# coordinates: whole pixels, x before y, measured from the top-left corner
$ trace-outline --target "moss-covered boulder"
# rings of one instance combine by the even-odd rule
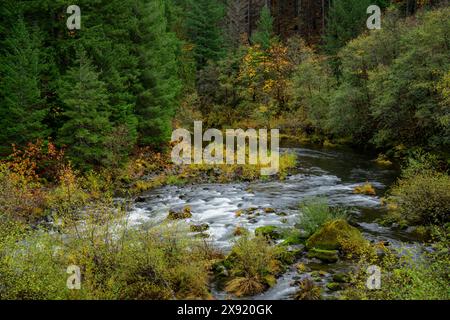
[[[331,291],[337,291],[342,290],[342,286],[340,283],[332,282],[331,282],[326,285],[326,287]]]
[[[168,219],[171,220],[187,219],[192,217],[191,209],[190,206],[185,206],[182,211],[179,211],[169,210]]]
[[[371,195],[375,196],[376,194],[375,188],[369,183],[366,183],[366,184],[354,187],[354,193],[356,194]]]
[[[368,243],[364,238],[358,229],[348,224],[348,222],[342,219],[328,221],[306,241],[306,246],[308,250],[314,249],[329,250],[340,250],[346,253],[349,250],[359,251],[364,247],[368,245]]]
[[[348,274],[344,273],[337,273],[333,275],[333,281],[337,283],[348,283],[350,280],[350,276]]]
[[[282,235],[278,228],[274,226],[264,226],[262,227],[258,227],[255,231],[255,235],[258,236],[262,236],[268,239],[275,240],[281,239],[282,237]]]
[[[325,263],[334,263],[338,261],[338,251],[336,250],[326,250],[314,248],[308,252],[308,258],[316,258],[320,260]]]
[[[208,230],[209,229],[209,225],[205,223],[204,224],[194,225],[190,225],[190,228],[191,232],[203,232]]]

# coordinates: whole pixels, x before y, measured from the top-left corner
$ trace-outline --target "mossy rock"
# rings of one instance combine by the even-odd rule
[[[342,250],[343,244],[347,247],[350,243],[351,247],[357,250],[367,245],[368,242],[366,241],[358,229],[348,224],[348,222],[342,219],[328,221],[306,241],[306,246],[308,250],[314,248],[324,250]]]
[[[261,227],[258,227],[255,231],[255,235],[258,236],[262,236],[268,239],[275,240],[281,239],[282,237],[281,233],[279,232],[277,227],[273,226],[265,226]]]
[[[286,238],[285,239],[281,244],[281,245],[286,246],[303,244],[305,243],[305,239],[300,236],[302,235],[296,234],[295,235],[291,235]]]
[[[203,232],[209,229],[209,225],[205,223],[205,224],[194,225],[190,225],[190,228],[191,232]]]
[[[333,275],[333,281],[337,283],[348,283],[350,280],[350,278],[348,274],[344,273],[337,273]]]
[[[303,247],[296,249],[298,248],[290,248],[282,246],[278,246],[279,250],[277,254],[277,260],[281,262],[282,264],[286,265],[290,265],[294,263],[298,257],[300,257],[303,251]]]
[[[187,219],[192,217],[191,208],[188,206],[187,206],[183,208],[183,210],[178,212],[173,210],[169,210],[169,213],[167,218],[170,220],[174,220]]]
[[[326,250],[314,248],[308,252],[308,258],[316,258],[320,260],[325,263],[334,263],[338,261],[338,251],[336,250]]]
[[[276,211],[272,208],[268,207],[270,208],[264,208],[264,212],[268,214],[271,213],[275,213]]]
[[[337,291],[342,290],[342,287],[340,283],[332,282],[331,282],[326,285],[326,287],[331,291]]]
[[[359,186],[355,187],[354,189],[354,193],[357,194],[371,195],[375,196],[376,194],[376,192],[374,188],[370,183],[366,183],[366,184]]]
[[[233,232],[233,235],[236,236],[240,236],[249,234],[249,232],[246,228],[239,226],[237,226]]]

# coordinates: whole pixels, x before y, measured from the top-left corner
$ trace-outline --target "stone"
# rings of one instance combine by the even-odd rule
[[[368,242],[364,238],[361,233],[358,229],[354,227],[349,225],[344,219],[340,219],[327,222],[306,241],[306,247],[309,249],[316,248],[314,249],[329,250],[341,250],[343,241],[351,243],[353,248],[361,248],[362,246],[366,246]]]
[[[336,250],[326,250],[314,248],[310,250],[309,249],[308,255],[307,253],[308,258],[316,258],[325,263],[334,263],[338,261],[338,251]]]

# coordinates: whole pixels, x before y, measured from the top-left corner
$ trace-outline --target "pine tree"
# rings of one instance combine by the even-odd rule
[[[136,31],[137,47],[139,59],[139,80],[136,88],[137,92],[136,111],[139,122],[139,145],[148,145],[159,148],[161,143],[169,140],[171,133],[171,122],[178,104],[178,98],[181,86],[178,74],[178,67],[175,53],[178,49],[179,42],[174,34],[168,30],[165,14],[165,8],[163,0],[154,0],[141,3],[141,7],[137,8],[139,15],[139,24]]]
[[[2,56],[0,62],[0,76],[1,74],[0,87],[1,96],[0,105],[0,145],[2,149],[0,152],[7,153],[10,149],[11,144],[22,144],[33,141],[38,138],[45,138],[48,133],[47,129],[43,122],[47,112],[43,99],[41,99],[40,82],[40,72],[44,64],[41,58],[41,54],[40,50],[41,44],[37,31],[30,32],[21,17],[12,29],[9,35],[2,44]]]
[[[186,0],[186,8],[187,16],[185,24],[186,31],[190,42],[194,44],[194,53],[196,60],[198,69],[201,69],[207,65],[208,61],[217,61],[224,56],[223,37],[220,24],[224,16],[224,6],[217,0]]]
[[[273,18],[268,7],[264,6],[261,12],[260,18],[258,22],[256,31],[254,33],[251,38],[252,44],[257,44],[261,46],[261,48],[265,50],[269,48],[274,37],[273,30]]]
[[[66,120],[58,134],[58,142],[67,147],[67,154],[76,166],[83,169],[90,169],[95,166],[109,164],[113,152],[106,147],[111,143],[110,138],[112,128],[109,120],[108,99],[105,83],[98,79],[99,76],[92,65],[85,52],[81,50],[74,66],[69,69],[67,73],[61,80],[58,94],[61,100],[64,104],[64,116]]]

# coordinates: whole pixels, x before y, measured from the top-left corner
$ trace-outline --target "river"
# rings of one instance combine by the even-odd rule
[[[297,154],[297,169],[283,181],[261,181],[245,183],[188,185],[184,186],[167,186],[147,192],[143,196],[146,201],[134,204],[128,219],[134,224],[145,223],[157,224],[166,219],[169,209],[180,210],[187,205],[191,206],[192,218],[187,221],[191,224],[209,224],[207,232],[215,245],[225,251],[229,250],[235,237],[233,233],[237,226],[253,231],[258,227],[269,225],[287,227],[295,225],[301,218],[299,203],[306,198],[316,196],[325,196],[331,205],[341,205],[349,208],[353,214],[352,218],[367,239],[377,241],[387,241],[392,245],[399,246],[412,240],[407,232],[397,231],[381,226],[374,221],[382,215],[384,210],[380,203],[380,199],[399,174],[398,168],[378,166],[373,160],[376,156],[360,153],[347,149],[332,149],[312,147],[297,147],[281,148],[281,152],[291,152]],[[296,289],[292,284],[298,276],[296,270],[292,268],[278,279],[277,284],[264,294],[254,297],[260,299],[289,299]],[[349,268],[345,261],[331,265],[317,265],[310,263],[309,268],[329,272],[328,278],[337,270]],[[360,195],[353,192],[355,187],[368,181],[376,188],[377,196]],[[236,210],[254,208],[255,214],[249,218],[246,214],[236,218]],[[228,298],[224,292],[214,291],[215,298]],[[265,213],[264,208],[274,209],[272,213]],[[326,275],[323,282],[327,281]]]

